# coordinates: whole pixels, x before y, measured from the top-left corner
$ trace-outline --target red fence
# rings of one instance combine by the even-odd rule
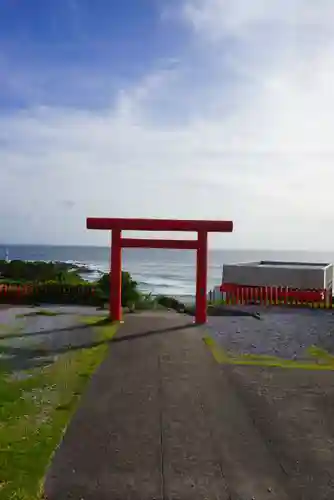
[[[267,287],[263,286],[259,287],[238,285],[230,283],[223,283],[219,290],[225,294],[225,300],[227,304],[248,304],[277,305],[311,305],[315,307],[323,307],[332,308],[333,303],[332,290],[321,289],[303,290],[294,289],[286,287]]]
[[[6,285],[0,284],[0,303],[11,304],[19,304],[35,302],[52,303],[57,303],[61,304],[65,303],[74,304],[88,304],[95,305],[98,300],[98,296],[96,288],[90,284],[78,285],[64,285],[60,283],[44,283],[46,284],[27,285],[15,284]]]

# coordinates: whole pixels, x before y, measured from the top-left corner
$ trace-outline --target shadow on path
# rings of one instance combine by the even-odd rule
[[[240,309],[240,307],[227,307],[224,305],[220,305],[216,306],[208,306],[208,316],[220,316],[247,317],[251,317],[258,320],[262,320],[260,314],[257,310],[250,310]]]
[[[116,337],[111,340],[107,340],[91,342],[86,342],[79,345],[65,345],[61,347],[52,349],[44,348],[26,348],[22,347],[0,346],[0,352],[7,355],[14,355],[12,356],[23,354],[27,357],[30,358],[47,354],[60,354],[85,348],[97,347],[102,344],[135,340],[159,334],[176,332],[177,331],[196,327],[198,325],[192,324],[185,325],[169,328],[160,329],[147,331],[132,335],[126,335],[122,337]],[[58,330],[53,330],[48,333],[52,333]],[[39,333],[34,333],[34,335],[39,335]],[[86,328],[93,325],[87,325]],[[43,334],[47,332],[42,332]]]
[[[52,364],[54,361],[54,356],[49,356],[29,358],[23,355],[21,356],[17,355],[8,359],[1,360],[0,367],[0,373],[3,372],[10,373],[19,371],[30,370],[36,368],[42,368]]]
[[[152,336],[167,333],[174,333],[181,330],[195,328],[197,324],[187,324],[172,327],[152,330],[142,332],[131,335],[118,336],[111,340],[93,341],[85,342],[75,345],[69,344],[54,348],[46,346],[42,348],[34,347],[28,348],[24,347],[0,346],[0,353],[6,357],[0,361],[0,366],[8,371],[22,370],[50,364],[56,355],[60,355],[72,351],[97,347],[103,344],[108,344],[116,342],[124,342],[143,339]],[[22,337],[25,335],[42,335],[51,334],[60,331],[66,331],[91,328],[92,326],[96,326],[106,324],[105,320],[93,325],[75,326],[63,329],[38,332],[10,336],[10,338],[17,337]]]
[[[96,325],[87,324],[68,326],[63,328],[59,328],[29,332],[25,332],[21,331],[17,333],[11,334],[11,333],[0,335],[0,340],[8,340],[18,338],[48,335],[59,332],[75,331],[76,330],[88,328],[92,326],[100,326],[97,322]]]
[[[157,335],[165,333],[171,333],[182,330],[194,328],[198,325],[192,323],[188,324],[188,323],[184,325],[179,325],[174,327],[159,329],[151,330],[137,333],[130,335],[126,335],[119,337],[115,336],[117,337],[111,342],[118,342],[129,341],[144,338],[155,335]]]

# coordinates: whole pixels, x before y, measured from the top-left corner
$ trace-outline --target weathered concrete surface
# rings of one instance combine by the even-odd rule
[[[334,400],[334,379],[333,372],[321,372],[298,370],[264,369],[257,367],[221,367],[221,372],[248,414],[253,428],[252,437],[256,433],[272,458],[280,467],[284,476],[281,484],[291,493],[289,498],[299,500],[331,500],[334,496],[334,424],[333,420]],[[233,445],[239,447],[236,440]]]
[[[53,306],[33,308],[29,307],[13,307],[0,309],[0,361],[6,362],[6,367],[13,371],[26,369],[51,363],[59,353],[91,344],[94,340],[95,335],[93,329],[79,319],[84,316],[105,316],[106,312],[97,310],[93,307],[67,306]],[[54,316],[48,316],[32,315],[41,310],[46,310],[58,314]]]
[[[250,367],[236,367],[217,365],[201,340],[207,329],[192,326],[190,318],[171,313],[146,313],[129,317],[111,345],[109,355],[93,378],[79,410],[73,419],[56,454],[45,483],[45,493],[48,500],[76,499],[95,500],[197,499],[248,500],[322,500],[334,498],[334,426],[332,417],[334,406],[334,378],[331,372],[311,372]]]

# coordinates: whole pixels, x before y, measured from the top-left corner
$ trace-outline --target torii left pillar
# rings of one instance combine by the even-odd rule
[[[121,287],[122,287],[122,257],[121,234],[121,229],[112,229],[111,248],[111,256],[110,263],[111,261],[110,284],[110,305],[109,309],[110,313],[110,317],[115,319],[116,321],[120,321],[122,318]]]
[[[121,289],[122,285],[122,248],[160,248],[186,250],[197,250],[196,294],[196,324],[206,324],[207,316],[207,265],[208,243],[208,232],[233,232],[233,221],[178,220],[137,219],[87,218],[87,228],[107,230],[112,232],[111,249],[110,295],[110,317],[114,320],[119,322],[122,318]],[[197,232],[197,240],[182,240],[136,239],[122,238],[121,230],[146,231],[184,231]]]

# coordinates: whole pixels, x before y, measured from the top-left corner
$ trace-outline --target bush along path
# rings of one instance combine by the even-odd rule
[[[99,280],[88,282],[82,277],[83,270],[77,266],[59,262],[52,263],[38,262],[29,262],[17,260],[7,262],[0,259],[0,303],[50,303],[92,305],[98,305],[109,298],[109,274],[102,275]],[[137,284],[126,271],[122,271],[122,302],[124,306],[131,302],[137,302],[142,296],[137,289]]]
[[[52,360],[30,368],[17,371],[17,365],[11,363],[3,355],[8,352],[2,338],[18,336],[18,328],[8,332],[2,324],[0,347],[0,500],[37,500],[41,498],[43,480],[54,451],[60,442],[67,425],[90,378],[105,356],[109,344],[116,332],[116,325],[101,316],[86,316],[76,316],[77,327],[91,331],[91,344],[87,343],[85,347],[73,346],[63,351],[59,350]],[[30,356],[42,357],[37,349],[32,349]],[[44,348],[44,359],[48,360],[48,355],[55,354]],[[45,310],[41,316],[49,316]],[[27,354],[28,349],[23,349],[23,353]],[[22,314],[18,320],[22,322]],[[52,321],[52,313],[49,317]]]
[[[88,282],[82,277],[83,269],[66,263],[57,262],[55,263],[15,261],[8,262],[0,260],[0,304],[30,304],[38,306],[44,304],[85,305],[103,307],[109,302],[110,284],[109,274],[103,274],[99,280]],[[186,312],[186,306],[175,298],[163,296],[154,297],[150,294],[146,294],[139,291],[137,283],[128,272],[122,271],[122,306],[130,311],[165,308],[171,309],[181,312]]]

